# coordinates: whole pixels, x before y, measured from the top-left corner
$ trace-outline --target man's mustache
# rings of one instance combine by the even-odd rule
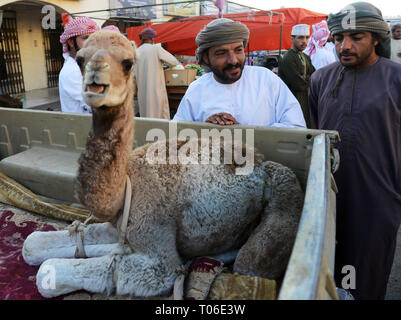
[[[239,63],[238,63],[234,65],[233,64],[229,64],[225,67],[223,68],[223,72],[224,71],[236,68],[241,68],[242,65]]]
[[[348,52],[350,51],[343,51],[345,52],[340,52],[340,56],[356,56],[356,54],[354,53]]]

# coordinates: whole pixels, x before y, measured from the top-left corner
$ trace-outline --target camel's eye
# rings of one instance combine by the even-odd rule
[[[127,72],[131,71],[133,64],[133,60],[131,59],[126,59],[122,61],[122,64],[124,72],[129,73]]]
[[[76,59],[76,61],[78,65],[82,72],[83,69],[84,59],[82,56],[81,56],[77,56]]]

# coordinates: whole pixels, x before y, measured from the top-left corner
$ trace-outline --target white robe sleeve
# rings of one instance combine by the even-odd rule
[[[78,66],[68,65],[66,70],[60,73],[59,86],[60,99],[61,107],[62,112],[87,113],[91,113],[91,108],[83,102],[82,91],[82,76]]]
[[[276,122],[271,125],[273,127],[280,127],[295,128],[297,127],[302,128],[306,128],[306,124],[301,107],[299,103],[295,97],[281,79],[278,79],[278,85],[275,91],[276,93],[276,104],[275,108],[276,116]]]
[[[170,53],[164,49],[162,48],[160,44],[157,45],[158,51],[158,55],[159,59],[171,67],[175,66],[179,64],[179,61]]]
[[[334,62],[336,62],[336,59],[333,53],[327,50],[321,49],[314,54],[311,60],[313,62],[312,63],[316,70]]]
[[[90,113],[91,108],[84,103],[82,96],[82,83],[71,77],[64,83],[64,90],[65,94],[69,97],[68,104],[61,104],[61,108],[63,112],[89,113]]]
[[[173,120],[188,121],[196,121],[193,115],[192,108],[191,104],[188,98],[184,95],[180,103],[176,113],[173,118]]]

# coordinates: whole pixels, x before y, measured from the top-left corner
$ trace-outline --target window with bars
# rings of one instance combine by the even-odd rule
[[[8,17],[3,17],[3,21],[0,30],[0,93],[16,94],[25,92],[23,74],[20,53],[18,38],[17,25],[15,16],[15,12],[6,12]]]
[[[48,86],[49,88],[58,86],[58,82],[59,74],[62,68],[64,61],[62,54],[62,46],[59,41],[60,40],[60,36],[63,32],[63,28],[61,24],[61,21],[57,21],[55,29],[42,29],[43,31],[44,45],[46,62],[47,76]]]
[[[3,50],[0,50],[0,80],[6,80],[7,78],[7,71],[5,59],[5,55]]]

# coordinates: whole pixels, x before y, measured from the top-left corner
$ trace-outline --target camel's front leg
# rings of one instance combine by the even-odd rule
[[[152,296],[157,296],[166,294],[173,288],[174,282],[177,276],[176,270],[179,264],[171,264],[171,262],[161,257],[152,257],[142,254],[131,254],[129,255],[116,257],[114,261],[111,255],[101,257],[84,259],[50,259],[46,261],[41,265],[37,274],[36,282],[38,290],[43,297],[50,298],[80,290],[85,290],[92,293],[103,293],[110,294],[114,292],[119,295],[123,295],[128,294],[141,297]]]
[[[134,247],[136,253],[128,256],[124,256],[116,266],[115,276],[116,286],[116,293],[120,295],[130,294],[136,296],[155,296],[167,294],[173,288],[175,280],[178,274],[177,270],[181,265],[182,261],[177,251],[176,244],[176,230],[174,226],[169,223],[165,224],[156,223],[154,220],[152,223],[141,225],[141,232],[138,232],[135,224],[128,229],[127,236],[132,247]]]
[[[50,259],[45,261],[40,267],[36,278],[36,282],[38,290],[43,297],[50,298],[80,290],[86,290],[95,293],[105,293],[109,294],[113,292],[114,287],[113,280],[113,269],[108,267],[112,258],[108,255],[102,257],[83,259]]]
[[[144,235],[139,237],[130,236],[137,239],[138,247],[131,243],[139,252],[115,257],[114,263],[111,255],[96,258],[82,259],[49,259],[42,264],[37,275],[37,284],[39,292],[45,297],[53,297],[82,289],[94,293],[110,293],[114,292],[119,295],[150,296],[157,296],[169,293],[177,276],[177,269],[181,264],[181,260],[176,250],[175,243],[175,233],[164,226],[156,225],[146,229]],[[141,245],[146,243],[149,250],[140,250]],[[154,228],[157,236],[150,230]],[[129,250],[127,244],[124,249]]]
[[[34,232],[28,236],[24,243],[22,253],[24,260],[30,265],[39,265],[46,260],[52,258],[74,258],[77,245],[77,233],[71,234],[69,230],[59,230],[61,231]],[[86,226],[83,231],[83,241],[85,252],[88,257],[97,257],[109,254],[113,249],[117,247],[118,237],[118,233],[115,227],[110,223],[97,223]]]

